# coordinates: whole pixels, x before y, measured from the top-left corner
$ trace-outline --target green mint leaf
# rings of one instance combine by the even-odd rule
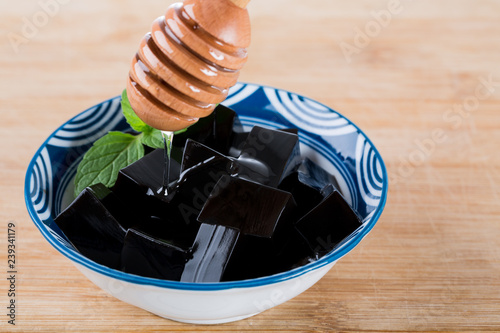
[[[110,132],[95,142],[89,150],[84,156],[77,169],[77,173],[75,179],[75,196],[78,196],[86,187],[101,183],[107,187],[112,187],[115,183],[120,170],[138,160],[144,156],[144,145],[155,149],[159,148],[163,149],[164,145],[161,131],[149,126],[140,119],[132,108],[129,102],[126,89],[122,93],[121,107],[125,118],[129,125],[137,132],[143,132],[138,135],[134,135],[120,132]],[[179,134],[185,132],[188,128],[184,128],[174,133]]]
[[[135,130],[139,132],[149,132],[153,130],[153,128],[145,123],[140,119],[132,108],[128,99],[126,88],[122,94],[122,98],[121,103],[122,111],[126,119],[127,123]]]
[[[141,143],[141,136],[136,136],[120,132],[111,132],[97,140],[84,156],[78,167],[75,182],[75,197],[84,189],[89,186],[99,183],[109,187],[114,185],[118,176],[118,172],[123,168],[138,160],[144,156],[144,148]]]
[[[150,132],[143,132],[141,138],[141,142],[145,145],[155,149],[158,148],[164,149],[163,137],[161,131],[153,128]],[[184,133],[188,129],[186,128],[174,132],[174,137],[178,134]]]
[[[158,148],[164,148],[163,139],[161,131],[154,129],[150,132],[145,132],[141,134],[141,143],[145,145],[155,149]]]

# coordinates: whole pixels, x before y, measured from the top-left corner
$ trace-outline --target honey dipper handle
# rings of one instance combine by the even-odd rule
[[[245,8],[250,1],[251,0],[229,0],[237,6],[241,8]]]

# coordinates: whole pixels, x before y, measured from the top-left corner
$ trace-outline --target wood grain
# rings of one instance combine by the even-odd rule
[[[421,1],[253,0],[248,6],[252,22],[252,43],[248,62],[239,80],[274,86],[306,95],[336,109],[350,118],[370,136],[386,161],[391,180],[387,206],[378,224],[363,242],[339,262],[320,282],[293,300],[254,317],[234,323],[212,326],[195,326],[168,321],[117,300],[95,287],[44,239],[29,218],[23,199],[24,171],[37,148],[56,127],[79,112],[103,100],[118,95],[124,89],[130,61],[144,32],[155,18],[163,13],[171,1],[94,0],[57,2],[53,14],[44,23],[41,4],[57,1],[30,0],[0,3],[0,153],[0,247],[2,271],[6,272],[6,231],[9,220],[17,224],[18,266],[16,327],[7,324],[5,315],[1,312],[0,331],[41,332],[220,331],[500,331],[500,130],[500,16],[500,2],[493,0]],[[483,81],[490,81],[491,94],[474,104],[474,97]],[[4,310],[8,300],[6,278],[0,278],[0,305]],[[356,44],[364,46],[347,59],[340,45]],[[38,19],[39,27],[23,38],[23,25]],[[367,28],[373,29],[364,44],[356,34]],[[378,32],[375,17],[388,12]]]
[[[241,8],[245,8],[247,6],[250,1],[251,0],[229,0],[236,5]]]
[[[159,130],[173,132],[187,128],[201,118],[210,115],[216,106],[226,99],[229,89],[237,83],[240,70],[247,60],[247,48],[250,43],[251,28],[248,10],[243,7],[236,6],[228,0],[215,0],[209,1],[187,0],[182,5],[169,7],[165,15],[155,20],[151,29],[142,40],[131,66],[126,88],[129,101],[136,114],[147,124]]]

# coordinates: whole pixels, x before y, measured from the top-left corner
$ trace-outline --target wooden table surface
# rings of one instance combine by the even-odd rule
[[[370,136],[384,158],[391,179],[386,211],[368,237],[342,260],[317,284],[291,301],[246,320],[217,326],[194,326],[163,319],[111,297],[90,282],[43,238],[27,214],[23,196],[25,170],[36,149],[55,128],[80,111],[122,92],[131,58],[153,19],[163,14],[171,1],[141,0],[26,0],[0,2],[0,250],[0,331],[82,332],[155,331],[500,331],[500,0],[413,1],[409,0],[253,0],[249,6],[253,31],[249,60],[240,77],[241,81],[280,87],[316,99],[348,116]],[[10,221],[17,225],[16,327],[7,324],[7,226]]]

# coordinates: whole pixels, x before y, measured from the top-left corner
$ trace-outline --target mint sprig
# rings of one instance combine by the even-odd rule
[[[145,153],[144,149],[144,145],[152,148],[164,148],[162,134],[160,131],[144,123],[137,115],[132,108],[128,99],[126,90],[123,90],[121,103],[122,111],[127,122],[135,131],[140,132],[136,135],[114,131],[109,133],[97,140],[85,154],[77,169],[77,173],[75,179],[75,188],[74,192],[76,196],[87,187],[100,183],[108,187],[112,187],[116,181],[120,170],[143,157]],[[177,134],[184,132],[186,129],[175,132]]]
[[[144,156],[144,149],[138,137],[131,134],[113,131],[107,134],[95,142],[91,148],[87,152],[78,167],[75,182],[75,197],[88,186],[101,183],[108,187],[113,186],[116,181],[120,169],[136,161]]]

